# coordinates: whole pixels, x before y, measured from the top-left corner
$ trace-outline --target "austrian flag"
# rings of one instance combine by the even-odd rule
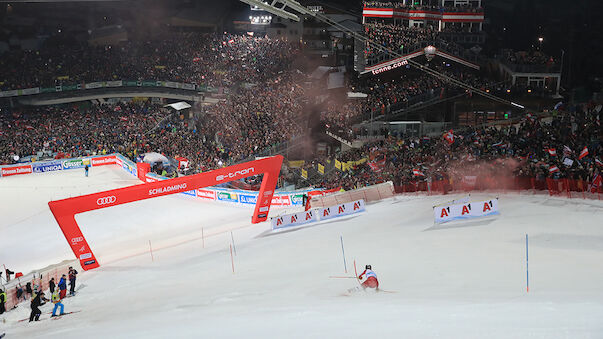
[[[581,152],[579,156],[579,160],[581,160],[589,154],[588,149],[589,148],[585,147],[584,148]]]
[[[549,172],[551,173],[560,172],[559,168],[556,166],[552,166],[550,167],[549,168]]]
[[[551,156],[555,156],[557,155],[556,150],[555,148],[550,148],[549,147],[548,152]]]

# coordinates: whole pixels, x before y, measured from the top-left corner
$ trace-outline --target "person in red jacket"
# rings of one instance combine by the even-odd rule
[[[361,280],[364,275],[366,279],[361,285],[364,289],[369,288],[375,288],[378,292],[379,288],[379,282],[378,282],[376,273],[372,270],[371,265],[366,265],[364,271],[359,275],[358,279]]]

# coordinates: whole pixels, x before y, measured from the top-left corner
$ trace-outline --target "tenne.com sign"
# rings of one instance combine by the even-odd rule
[[[388,71],[404,66],[408,64],[408,62],[407,60],[403,60],[386,66],[373,70],[372,69],[372,74],[375,75]]]

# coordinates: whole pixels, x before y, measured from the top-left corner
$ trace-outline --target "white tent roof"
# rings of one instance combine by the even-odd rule
[[[170,107],[178,111],[192,107],[191,105],[185,102],[178,102],[176,103],[170,104],[163,106],[166,107]]]
[[[150,153],[145,153],[143,158],[143,162],[150,163],[156,163],[160,162],[165,164],[169,164],[169,162],[168,158],[161,154],[154,152],[148,152]]]

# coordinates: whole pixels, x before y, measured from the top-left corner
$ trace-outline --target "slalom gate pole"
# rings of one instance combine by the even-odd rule
[[[202,226],[202,244],[203,248],[205,248],[204,241],[204,230]]]
[[[353,261],[354,265],[355,276],[357,279],[358,275],[356,267],[356,262],[354,258],[354,263]]]
[[[236,251],[236,247],[235,244],[232,229],[231,232],[231,237],[232,245],[234,252],[235,257],[237,255]]]
[[[149,239],[150,256],[151,254],[152,261],[154,261],[154,259],[152,249],[151,242]]]
[[[233,252],[232,245],[233,244],[229,245],[230,249],[230,253],[231,259],[232,271],[234,275],[235,272],[234,265]]]
[[[347,267],[345,255],[343,240],[342,235],[340,235],[340,236],[342,251],[344,266],[345,273],[347,273]]]
[[[526,292],[529,293],[529,274],[528,257],[528,234],[526,234]]]

